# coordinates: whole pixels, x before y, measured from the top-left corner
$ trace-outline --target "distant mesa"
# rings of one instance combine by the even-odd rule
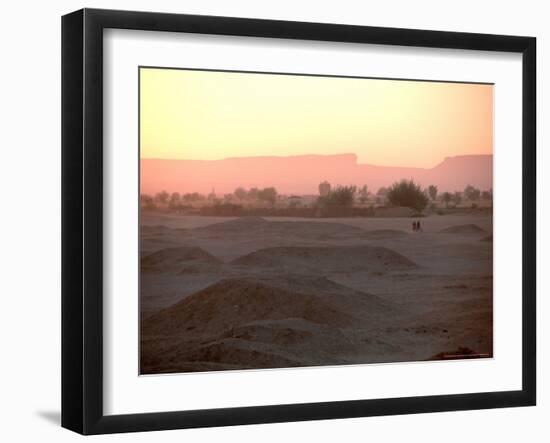
[[[479,234],[487,232],[475,224],[467,224],[465,225],[458,225],[449,227],[444,229],[440,231],[441,233],[454,234]]]
[[[230,193],[240,186],[247,188],[254,187],[262,188],[274,186],[280,194],[318,194],[318,184],[325,180],[333,184],[354,185],[367,183],[370,189],[375,190],[404,178],[416,180],[421,186],[436,185],[440,191],[451,191],[462,190],[469,184],[482,190],[492,188],[492,173],[493,155],[468,155],[447,157],[439,164],[431,168],[380,166],[358,163],[356,154],[339,154],[335,155],[315,155],[232,158],[208,161],[198,160],[141,159],[141,192],[153,194],[165,190],[169,191],[210,193],[213,186],[219,194]]]
[[[154,252],[146,256],[141,259],[141,272],[166,272],[189,273],[197,272],[208,269],[212,271],[212,267],[220,265],[221,261],[209,253],[198,247],[170,247]]]

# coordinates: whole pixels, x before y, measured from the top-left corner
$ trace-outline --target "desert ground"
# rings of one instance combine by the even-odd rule
[[[492,357],[492,217],[488,215],[432,215],[421,218],[422,232],[413,232],[411,218],[333,218],[317,219],[270,217],[245,217],[241,218],[146,214],[141,215],[140,244],[140,349],[142,374],[372,363]]]

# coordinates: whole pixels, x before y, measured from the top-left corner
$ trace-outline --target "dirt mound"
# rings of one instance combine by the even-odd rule
[[[284,320],[262,320],[248,323],[231,329],[224,336],[224,338],[233,338],[250,341],[256,341],[278,345],[294,345],[305,341],[314,337],[316,330],[313,324],[302,319],[288,319]]]
[[[390,218],[397,217],[411,217],[416,212],[412,209],[407,207],[380,207],[375,209],[375,216],[378,217]]]
[[[465,359],[480,358],[487,357],[487,355],[481,355],[475,351],[467,347],[459,347],[455,350],[451,351],[441,352],[429,358],[428,360],[452,360]]]
[[[271,284],[277,279],[262,281],[246,279],[223,280],[142,321],[141,350],[141,365],[143,373],[161,373],[166,372],[309,366],[323,364],[343,364],[355,362],[361,340],[356,333],[350,333],[348,327],[355,325],[361,328],[376,327],[378,323],[391,309],[375,296],[350,289],[324,279],[303,278],[293,275],[277,286]],[[286,290],[288,286],[296,287],[295,291]],[[309,293],[303,291],[307,285]],[[369,348],[379,345],[372,343]],[[352,317],[359,314],[360,318]]]
[[[258,320],[273,320],[291,318],[302,318],[313,323],[340,326],[350,323],[352,317],[338,309],[336,305],[316,295],[296,292],[279,287],[271,286],[261,281],[249,279],[224,279],[196,293],[148,318],[143,322],[142,331],[145,335],[173,335],[187,333],[204,333],[210,335],[223,332],[240,325]]]
[[[261,217],[250,216],[252,217],[242,217],[231,220],[199,227],[192,229],[195,231],[209,233],[228,233],[239,232],[251,229],[256,230],[265,224],[270,223]]]
[[[189,273],[199,272],[205,270],[211,270],[221,264],[221,261],[209,253],[198,247],[175,247],[171,248],[166,248],[152,253],[146,256],[141,259],[141,272],[166,272]]]
[[[467,224],[465,225],[457,225],[446,228],[440,231],[441,233],[456,234],[479,234],[487,232],[481,228],[477,225],[473,224]]]
[[[386,315],[399,315],[399,310],[387,302],[383,301],[378,297],[369,293],[353,289],[349,287],[335,282],[324,276],[301,274],[278,274],[276,273],[270,276],[254,277],[254,279],[259,281],[268,286],[292,292],[300,295],[305,294],[314,294],[320,299],[329,303],[333,306],[337,306],[341,311],[353,316],[359,315],[363,321],[367,320],[370,325],[378,322],[380,318]]]
[[[250,267],[273,268],[279,271],[312,273],[316,274],[332,272],[338,273],[343,272],[372,271],[392,271],[410,269],[417,267],[415,263],[402,255],[390,249],[376,246],[336,246],[332,247],[277,247],[262,249],[238,258],[231,263]]]
[[[164,233],[169,231],[172,229],[164,225],[141,225],[140,228],[140,234],[145,235]]]
[[[326,239],[348,237],[355,237],[363,235],[366,231],[357,227],[341,223],[323,222],[301,221],[269,221],[259,217],[242,217],[242,218],[193,229],[194,233],[219,236],[221,235],[243,236],[248,238],[257,235],[283,237],[297,237],[301,239]]]
[[[260,368],[289,367],[300,366],[301,362],[299,359],[293,359],[280,353],[270,349],[266,349],[265,345],[260,347],[252,345],[250,343],[229,339],[203,345],[187,352],[185,356],[187,361],[218,363],[243,366],[245,367]]]
[[[141,373],[164,373],[168,372],[287,367],[353,363],[358,361],[358,352],[367,342],[368,352],[377,353],[383,345],[378,339],[370,339],[370,331],[378,331],[381,324],[389,318],[398,319],[402,313],[400,309],[374,295],[347,287],[324,277],[296,274],[257,277],[241,277],[221,280],[142,320],[141,325]]]
[[[362,238],[375,240],[382,239],[386,239],[401,238],[405,237],[409,235],[407,232],[399,230],[389,229],[380,229],[376,230],[368,231],[361,236]]]

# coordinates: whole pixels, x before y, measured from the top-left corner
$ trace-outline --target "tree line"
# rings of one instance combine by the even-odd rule
[[[278,193],[274,187],[268,187],[261,189],[253,187],[247,190],[243,187],[239,187],[231,194],[224,194],[223,198],[219,198],[214,191],[207,195],[196,192],[180,194],[179,192],[174,192],[170,194],[166,191],[159,192],[152,196],[148,194],[141,194],[140,199],[142,206],[153,208],[157,206],[166,206],[172,209],[180,208],[193,203],[209,201],[215,204],[218,204],[225,200],[228,200],[234,197],[240,201],[259,201],[266,202],[272,205],[276,203]]]
[[[408,207],[422,213],[430,202],[441,201],[448,207],[452,204],[456,207],[461,204],[463,199],[474,202],[481,200],[493,200],[492,190],[481,190],[468,184],[463,191],[445,192],[439,194],[437,186],[431,185],[424,189],[412,180],[401,180],[388,187],[380,187],[375,195],[378,201],[388,201],[392,206]],[[247,189],[243,187],[237,187],[232,194],[224,194],[222,198],[217,197],[214,191],[207,195],[201,194],[196,192],[181,194],[177,192],[169,193],[165,191],[158,192],[153,196],[146,194],[141,194],[141,204],[145,207],[153,208],[159,205],[175,209],[190,206],[196,202],[209,201],[216,205],[231,202],[262,202],[267,203],[274,207],[279,195],[275,187],[258,188],[254,187]],[[319,195],[314,206],[328,211],[340,208],[352,208],[356,200],[362,203],[366,203],[370,194],[367,185],[361,187],[353,186],[337,186],[333,188],[326,180],[319,184]]]
[[[430,185],[426,189],[422,189],[420,185],[411,180],[404,180],[398,182],[394,182],[390,187],[383,187],[379,188],[376,194],[376,198],[387,200],[392,206],[401,207],[408,207],[419,212],[423,211],[431,201],[436,201],[438,197],[438,187],[434,185]],[[318,204],[323,207],[329,208],[334,207],[352,207],[357,195],[359,201],[363,203],[368,199],[368,189],[366,185],[360,188],[353,186],[341,186],[331,189],[330,184],[324,180],[319,186],[319,190],[320,196],[318,200]],[[475,202],[481,200],[492,200],[492,190],[482,191],[468,184],[462,192],[458,191],[453,193],[443,192],[439,198],[448,208],[452,202],[456,207],[462,202],[463,198],[469,201]]]

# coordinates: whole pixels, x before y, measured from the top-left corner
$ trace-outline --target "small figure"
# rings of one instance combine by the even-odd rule
[[[418,232],[422,231],[421,224],[420,226],[420,221],[417,221],[416,228],[417,226],[417,231],[420,231]]]
[[[412,224],[412,230],[413,232],[416,231],[416,221],[413,221]]]

